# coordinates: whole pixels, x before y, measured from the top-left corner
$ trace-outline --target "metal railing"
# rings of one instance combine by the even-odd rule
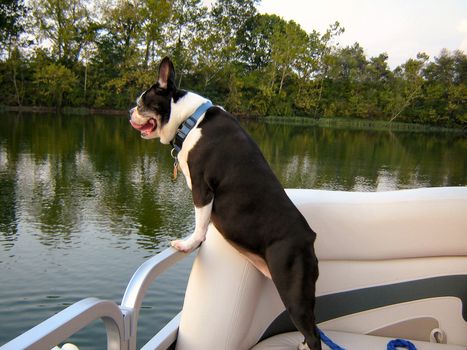
[[[97,319],[102,319],[106,329],[108,350],[135,350],[136,346],[138,322],[141,305],[147,290],[159,275],[188,255],[181,253],[172,248],[168,248],[145,262],[136,271],[128,284],[120,306],[111,301],[94,298],[87,298],[75,303],[14,339],[0,347],[0,350],[47,350],[62,342]],[[179,314],[148,342],[142,349],[147,350],[162,350],[170,346],[176,339],[180,315]]]

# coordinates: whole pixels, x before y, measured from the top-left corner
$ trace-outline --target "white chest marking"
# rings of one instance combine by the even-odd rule
[[[178,128],[189,116],[193,114],[198,107],[202,104],[207,101],[207,99],[192,92],[188,92],[185,96],[181,98],[175,103],[172,98],[171,105],[171,112],[169,122],[161,128],[160,133],[160,139],[161,143],[165,144],[169,144],[172,139],[174,138]]]

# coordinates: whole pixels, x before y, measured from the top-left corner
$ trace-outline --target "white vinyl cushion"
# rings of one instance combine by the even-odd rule
[[[245,350],[256,344],[259,338],[269,325],[284,309],[273,283],[265,277],[223,238],[213,225],[209,225],[206,241],[203,244],[195,260],[189,280],[180,322],[176,350]]]
[[[325,334],[336,344],[347,350],[386,350],[388,342],[392,340],[391,338],[364,335],[332,331],[325,331]],[[303,341],[303,336],[298,332],[291,332],[271,337],[254,346],[251,350],[296,350],[299,343]],[[412,341],[417,350],[465,350],[465,347],[452,345],[439,344],[417,341]],[[326,350],[330,349],[322,342],[322,349]]]
[[[338,191],[306,190],[288,189],[287,193],[299,209],[317,234],[315,249],[319,260],[367,260],[398,259],[420,257],[453,256],[465,256],[467,252],[467,187],[446,187],[442,188],[414,189],[386,192],[370,192],[366,193]]]

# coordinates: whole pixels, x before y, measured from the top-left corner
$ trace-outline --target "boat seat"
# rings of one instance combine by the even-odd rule
[[[347,333],[348,332],[332,331],[325,331],[326,334],[330,339],[343,348],[347,350],[386,350],[388,342],[393,338]],[[290,332],[271,337],[261,342],[252,348],[250,350],[296,350],[299,343],[303,340],[303,336],[298,332]],[[439,344],[420,341],[411,341],[415,346],[417,350],[465,350],[465,347],[454,345]],[[330,349],[322,342],[322,349],[325,350]]]
[[[384,193],[351,193],[311,190],[287,190],[288,194],[318,234],[316,251],[319,258],[320,274],[317,284],[317,302],[316,313],[319,326],[328,336],[347,350],[360,349],[385,350],[388,340],[400,337],[415,341],[418,350],[466,350],[467,340],[467,235],[467,188],[453,188],[408,190]],[[232,350],[265,349],[296,349],[302,338],[296,330],[288,317],[274,284],[253,267],[246,258],[230,245],[211,224],[205,241],[202,245],[194,262],[185,295],[175,350],[198,350],[215,349]],[[430,343],[430,332],[438,328],[445,332],[449,346]]]

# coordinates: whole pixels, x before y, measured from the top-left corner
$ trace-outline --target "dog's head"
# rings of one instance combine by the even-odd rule
[[[169,58],[165,57],[161,62],[159,68],[159,76],[156,83],[138,97],[136,101],[137,106],[131,109],[129,119],[132,126],[136,129],[141,132],[141,136],[145,139],[151,139],[160,137],[162,128],[169,122],[171,111],[171,103],[177,92],[175,81],[175,73],[173,64]]]

